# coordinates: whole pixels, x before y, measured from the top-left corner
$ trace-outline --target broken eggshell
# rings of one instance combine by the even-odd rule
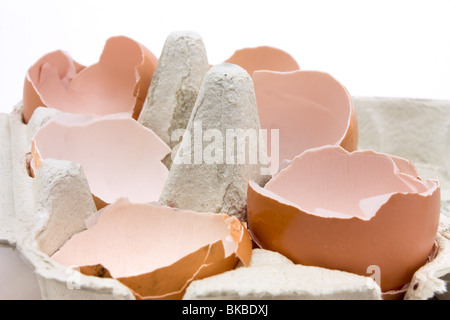
[[[127,113],[116,114],[100,117],[96,117],[92,115],[79,115],[63,113],[50,120],[38,130],[32,139],[31,146],[32,157],[30,166],[33,175],[39,168],[43,160],[49,158],[72,161],[81,164],[98,208],[102,207],[122,197],[127,197],[134,202],[146,202],[157,201],[160,196],[168,175],[168,170],[161,161],[170,151],[169,147],[151,130],[141,125]]]
[[[243,68],[252,76],[255,71],[260,70],[267,70],[284,72],[287,71],[299,70],[300,68],[295,59],[288,53],[280,49],[268,46],[258,46],[260,47],[249,48],[245,48],[238,50],[229,58],[224,62],[235,64]]]
[[[248,192],[248,217],[249,229],[254,239],[262,248],[279,252],[298,264],[341,270],[367,276],[375,270],[379,270],[380,285],[383,292],[398,290],[409,283],[414,273],[425,264],[434,245],[440,217],[440,186],[437,180],[421,180],[412,164],[404,159],[367,150],[350,153],[338,146],[327,146],[308,150],[296,158],[263,188],[250,181]]]
[[[298,71],[288,72],[256,71],[253,77],[261,127],[269,132],[279,129],[279,145],[271,146],[274,142],[266,137],[267,150],[274,150],[279,152],[279,159],[281,163],[287,163],[307,149],[328,145],[339,145],[348,151],[353,151],[357,149],[358,141],[358,128],[357,119],[351,96],[345,87],[329,74],[318,71]],[[275,167],[271,174],[278,172]]]
[[[79,267],[81,272],[88,275],[114,278],[130,288],[138,299],[181,299],[188,285],[193,281],[224,272],[233,269],[240,260],[245,266],[250,264],[252,249],[250,235],[242,223],[236,218],[223,214],[201,213],[173,208],[156,204],[134,204],[125,199],[121,199],[106,207],[86,220],[86,230],[72,236],[51,258],[62,265]]]
[[[23,96],[23,116],[25,123],[29,121],[35,109],[41,106],[57,109],[64,112],[73,113],[106,115],[114,113],[127,112],[132,114],[133,118],[137,119],[144,103],[157,62],[157,58],[144,46],[127,37],[119,36],[107,40],[101,56],[99,62],[86,68],[76,62],[66,53],[62,51],[55,51],[44,56],[35,63],[28,71],[25,78]]]

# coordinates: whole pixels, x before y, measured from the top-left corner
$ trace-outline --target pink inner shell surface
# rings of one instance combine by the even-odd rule
[[[61,51],[56,51],[43,57],[29,69],[26,79],[24,93],[24,117],[27,122],[31,116],[30,112],[40,105],[38,99],[45,106],[70,113],[93,114],[103,115],[124,112],[132,113],[137,99],[142,99],[136,95],[135,88],[142,75],[138,69],[144,63],[149,63],[147,72],[154,73],[151,69],[151,63],[156,67],[157,60],[150,51],[144,48],[138,43],[126,37],[114,37],[107,40],[99,62],[87,68],[83,68],[71,59],[69,55]]]
[[[128,277],[147,273],[172,264],[180,259],[204,246],[219,241],[223,241],[226,257],[235,252],[237,245],[229,235],[229,225],[224,214],[199,213],[191,211],[179,211],[175,209],[158,205],[144,204],[136,204],[130,205],[126,199],[120,199],[115,203],[101,210],[87,221],[87,230],[75,235],[57,252],[52,257],[56,262],[69,266],[86,266],[100,264],[109,270],[113,278]]]
[[[122,197],[127,197],[134,202],[143,202],[158,201],[168,175],[168,170],[161,161],[170,151],[169,147],[151,130],[142,126],[128,114],[123,113],[100,117],[95,117],[91,115],[83,115],[63,114],[51,120],[38,130],[32,141],[37,153],[34,158],[38,157],[42,160],[49,158],[72,161],[81,164],[89,184],[92,193],[106,203],[111,203]],[[36,165],[40,162],[33,159],[31,163],[33,171],[37,171]]]
[[[396,193],[430,195],[439,185],[437,181],[431,180],[424,181],[418,177],[418,173],[410,162],[401,158],[378,153],[368,150],[349,153],[340,147],[331,147],[315,148],[307,151],[292,162],[289,167],[283,170],[273,179],[266,184],[265,189],[282,201],[294,205],[303,211],[319,216],[349,219],[355,217],[364,220],[369,220],[375,215],[382,205],[386,203],[392,195]]]
[[[370,277],[370,267],[375,266],[380,270],[379,278],[382,291],[399,290],[410,281],[414,273],[425,264],[434,246],[440,215],[440,189],[438,180],[421,180],[411,163],[405,159],[368,150],[349,152],[339,146],[324,146],[307,150],[297,157],[262,188],[254,182],[250,182],[248,190],[248,218],[249,228],[255,242],[263,248],[279,252],[296,263],[346,271]]]
[[[258,71],[254,72],[254,83],[260,121],[262,129],[279,130],[279,148],[271,148],[272,141],[268,139],[267,144],[268,150],[279,151],[279,157],[280,161],[292,159],[307,149],[327,145],[340,144],[348,130],[353,106],[351,98],[347,90],[341,84],[328,74],[316,71],[299,71],[288,72]]]

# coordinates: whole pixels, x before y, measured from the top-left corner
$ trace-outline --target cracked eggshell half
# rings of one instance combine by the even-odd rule
[[[358,127],[356,114],[351,96],[345,87],[329,74],[317,71],[298,71],[288,72],[256,71],[253,77],[261,127],[269,132],[273,130],[279,130],[279,141],[278,145],[266,138],[267,150],[274,150],[270,153],[279,152],[279,159],[281,163],[290,161],[305,150],[326,145],[339,145],[348,151],[353,151],[357,149],[358,141]],[[277,172],[275,167],[272,174]]]
[[[280,49],[268,46],[258,46],[260,47],[249,48],[245,48],[238,50],[229,58],[224,62],[235,64],[246,70],[250,76],[253,76],[254,72],[258,70],[267,70],[283,72],[297,70],[301,69],[300,68],[296,60],[288,53]]]
[[[84,274],[116,279],[132,290],[137,299],[181,299],[188,285],[193,281],[221,273],[233,269],[240,261],[248,267],[252,252],[251,238],[246,228],[237,218],[222,214],[202,213],[163,206],[156,203],[134,204],[125,199],[120,200],[104,208],[86,220],[87,229],[73,236],[52,256],[53,260],[62,265],[80,267],[80,271]]]
[[[380,285],[383,292],[401,289],[404,285],[409,283],[414,273],[425,264],[434,247],[440,216],[440,186],[437,180],[421,180],[412,164],[404,159],[367,150],[350,153],[338,146],[326,146],[308,150],[296,158],[263,188],[251,181],[248,190],[248,217],[249,229],[254,239],[262,248],[279,252],[298,264],[341,270],[367,276],[371,275],[371,270],[380,270]]]
[[[30,166],[33,174],[38,170],[43,160],[49,158],[72,161],[81,164],[98,209],[123,197],[127,197],[133,202],[149,202],[158,200],[168,176],[168,170],[161,160],[170,152],[170,148],[151,130],[141,125],[127,113],[122,113],[99,117],[88,115],[62,114],[53,118],[40,128],[32,138],[31,147],[32,158]]]
[[[120,36],[107,39],[99,62],[86,68],[72,60],[68,54],[62,51],[56,51],[48,54],[39,59],[28,71],[25,78],[23,96],[23,117],[26,124],[37,107],[44,106],[57,109],[64,112],[73,113],[106,115],[114,113],[127,112],[131,113],[133,118],[137,119],[144,103],[153,74],[157,64],[157,59],[152,52],[139,43],[127,37]]]

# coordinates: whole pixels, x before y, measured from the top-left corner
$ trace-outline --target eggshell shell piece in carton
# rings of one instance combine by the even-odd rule
[[[128,197],[130,201],[141,202],[157,201],[165,184],[168,174],[168,170],[161,161],[170,151],[169,147],[151,130],[141,125],[127,113],[123,113],[99,117],[88,115],[63,114],[56,116],[39,129],[32,139],[31,151],[32,155],[31,168],[33,172],[38,170],[43,159],[49,158],[73,161],[82,165],[90,186],[91,191],[96,198],[98,207],[101,207],[122,197]]]
[[[146,48],[128,37],[118,36],[107,40],[99,62],[86,68],[72,60],[68,54],[62,51],[57,51],[47,54],[36,62],[28,71],[25,78],[23,96],[23,117],[26,124],[29,120],[35,109],[41,106],[57,109],[69,113],[95,114],[102,115],[123,112],[128,112],[137,120],[142,108],[158,59]]]
[[[245,48],[238,50],[229,58],[224,62],[226,62],[238,65],[246,70],[250,76],[253,76],[254,72],[258,70],[267,70],[283,72],[297,70],[301,69],[300,68],[296,60],[288,53],[280,49],[268,46],[258,46],[260,47],[249,48]]]
[[[280,162],[289,161],[307,149],[332,144],[339,145],[349,151],[355,151],[358,145],[358,129],[357,118],[351,96],[345,87],[329,74],[317,71],[299,71],[285,72],[257,71],[254,75],[254,83],[260,121],[262,129],[273,130],[279,130],[279,145],[272,146],[272,140],[267,138],[267,150],[279,151]]]
[[[350,153],[338,146],[326,146],[305,151],[263,188],[251,182],[248,191],[248,214],[249,228],[254,240],[263,248],[279,252],[299,264],[341,270],[367,276],[368,267],[375,266],[381,271],[381,287],[384,292],[400,289],[411,280],[414,273],[425,264],[434,246],[440,217],[440,189],[438,181],[430,180],[424,181],[419,178],[413,166],[405,159],[369,151],[357,151]]]
[[[86,274],[115,278],[131,289],[138,299],[181,299],[188,284],[194,280],[214,275],[234,268],[239,260],[248,266],[251,258],[251,240],[246,228],[238,219],[224,214],[199,213],[192,211],[184,211],[155,204],[133,204],[124,198],[106,207],[87,220],[87,230],[75,235],[51,257],[57,262],[68,266],[72,265],[81,267],[81,271]]]

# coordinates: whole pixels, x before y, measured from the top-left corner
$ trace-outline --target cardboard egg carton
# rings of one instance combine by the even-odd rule
[[[48,159],[43,162],[35,177],[31,177],[29,169],[31,138],[40,127],[60,112],[46,108],[38,108],[27,125],[22,122],[22,105],[18,104],[10,114],[0,114],[0,244],[4,247],[14,247],[26,266],[23,270],[32,273],[36,278],[42,299],[136,299],[131,291],[117,280],[83,275],[74,268],[59,265],[49,257],[73,235],[85,229],[85,219],[97,210],[81,166],[74,162]],[[440,178],[442,207],[440,225],[436,240],[438,247],[435,257],[416,272],[405,294],[404,299],[450,299],[446,292],[446,281],[450,274],[450,169],[450,145],[447,134],[450,123],[450,101],[354,97],[360,135],[359,149],[370,149],[407,158],[416,166],[422,178]],[[254,248],[251,265],[247,267],[239,266],[231,271],[191,283],[186,292],[184,299],[382,299],[381,290],[369,274],[365,277],[345,272],[315,267],[296,265],[278,253]]]

